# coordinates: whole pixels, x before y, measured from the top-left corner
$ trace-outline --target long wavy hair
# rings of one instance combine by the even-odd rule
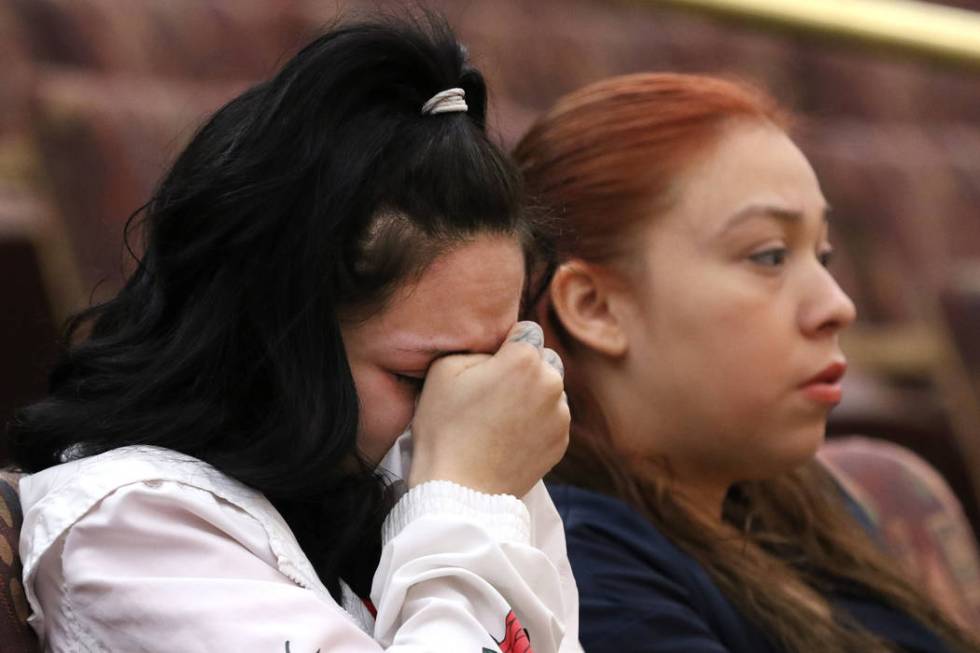
[[[358,401],[341,334],[341,321],[383,306],[399,283],[421,272],[441,251],[482,233],[506,234],[527,242],[519,175],[513,163],[485,134],[487,95],[482,75],[467,62],[464,50],[441,18],[428,17],[338,25],[303,48],[277,74],[227,103],[199,129],[138,215],[145,243],[137,268],[115,297],[72,318],[61,355],[51,374],[49,396],[20,410],[6,432],[7,463],[29,472],[126,445],[158,445],[193,456],[266,495],[285,518],[325,585],[339,600],[341,576],[362,596],[367,595],[380,550],[380,526],[388,503],[383,482],[357,451]],[[454,87],[464,88],[468,111],[422,116],[421,106],[436,93]]]
[[[573,417],[571,441],[567,456],[552,473],[552,479],[614,496],[629,504],[702,565],[740,610],[790,653],[861,652],[888,651],[892,648],[831,605],[825,596],[839,588],[865,593],[915,618],[964,651],[975,651],[977,644],[940,614],[916,589],[906,582],[853,518],[830,474],[816,461],[774,479],[735,484],[724,502],[722,524],[712,523],[690,511],[672,490],[669,469],[653,472],[630,465],[614,450],[602,411],[575,361],[583,346],[565,330],[550,303],[546,287],[557,264],[576,258],[614,269],[619,256],[629,250],[632,227],[655,216],[670,205],[672,188],[680,172],[718,139],[724,127],[737,119],[787,126],[789,117],[768,95],[751,86],[703,76],[668,74],[638,74],[607,79],[564,97],[532,127],[515,149],[530,201],[553,216],[546,265],[538,266],[532,286],[532,312],[545,326],[548,338],[566,361],[566,386]]]

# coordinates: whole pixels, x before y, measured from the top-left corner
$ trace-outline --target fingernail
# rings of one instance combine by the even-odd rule
[[[564,372],[565,372],[563,363],[559,355],[553,350],[549,348],[545,348],[542,354],[543,360],[559,372],[559,373],[564,379]]]

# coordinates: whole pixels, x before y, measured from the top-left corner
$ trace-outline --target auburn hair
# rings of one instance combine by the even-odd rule
[[[750,85],[707,76],[648,73],[609,78],[567,95],[533,125],[514,151],[532,204],[552,219],[542,246],[547,255],[533,275],[528,310],[539,321],[566,364],[566,386],[573,417],[571,441],[567,455],[551,475],[554,480],[605,493],[628,503],[701,564],[741,611],[787,651],[801,653],[891,651],[893,647],[832,606],[826,596],[841,586],[867,594],[925,624],[958,650],[979,651],[976,641],[942,614],[910,584],[857,523],[831,475],[815,460],[796,470],[768,480],[738,483],[726,497],[721,523],[710,523],[686,507],[672,490],[668,469],[654,473],[630,464],[615,452],[602,411],[574,361],[583,346],[568,334],[550,305],[547,289],[553,270],[572,258],[611,268],[629,248],[635,229],[670,206],[678,177],[716,142],[725,128],[738,121],[765,123],[787,130],[791,118],[768,94]]]

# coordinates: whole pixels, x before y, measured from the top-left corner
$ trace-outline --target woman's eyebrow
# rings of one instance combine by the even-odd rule
[[[728,218],[719,231],[719,236],[723,236],[734,228],[750,219],[760,217],[770,217],[784,222],[797,223],[803,220],[805,214],[802,210],[781,205],[766,203],[754,203],[741,208]],[[821,211],[824,223],[829,222],[830,205],[824,205]]]

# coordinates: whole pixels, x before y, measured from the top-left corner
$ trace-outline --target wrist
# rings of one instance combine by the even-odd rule
[[[472,523],[492,533],[497,541],[530,542],[530,514],[525,504],[513,495],[485,493],[450,481],[440,480],[430,480],[411,488],[396,504],[386,519],[383,529],[383,540],[385,544],[414,521],[424,518],[434,518],[446,517]]]

